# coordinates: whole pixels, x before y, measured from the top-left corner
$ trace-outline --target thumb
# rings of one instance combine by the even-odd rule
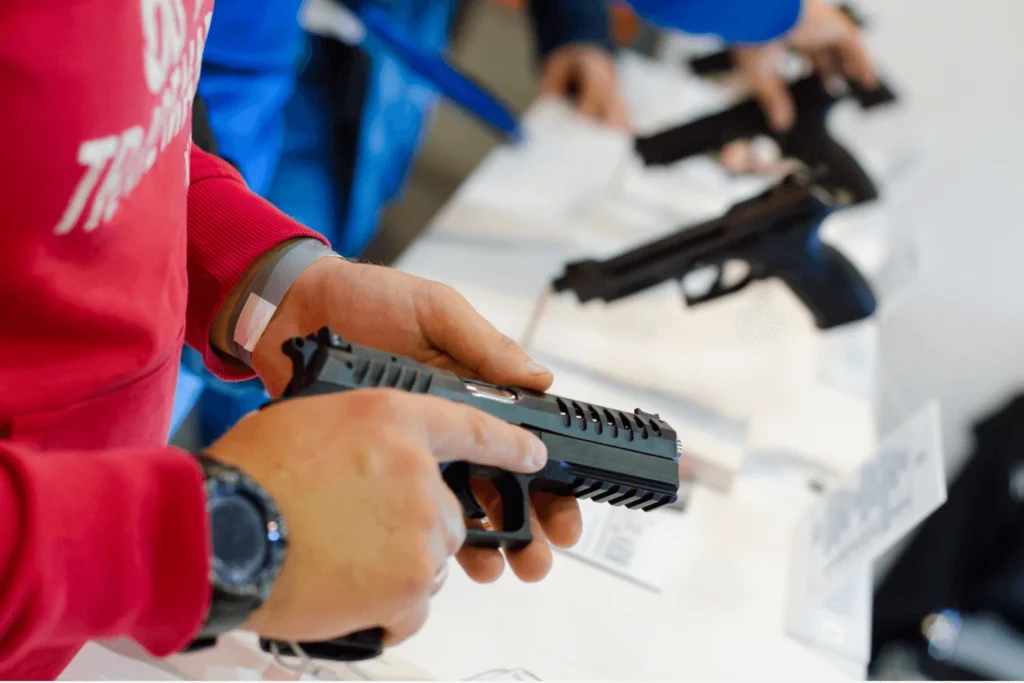
[[[843,72],[866,88],[873,88],[877,86],[877,76],[867,52],[857,32],[851,31],[849,37],[838,45],[838,52]]]
[[[541,95],[560,96],[567,90],[572,77],[571,60],[564,54],[557,52],[549,57],[545,65],[540,90]]]
[[[518,344],[500,332],[477,312],[462,295],[446,285],[433,284],[427,299],[429,310],[428,314],[421,317],[424,335],[429,343],[449,357],[455,364],[467,370],[484,381],[495,384],[508,385],[543,391],[550,387],[554,377],[550,371],[532,360]]]
[[[789,130],[795,122],[795,114],[794,105],[784,80],[776,74],[764,74],[752,82],[752,87],[771,127],[776,132],[784,132]]]
[[[785,82],[778,72],[778,64],[785,50],[783,45],[777,43],[761,47],[741,49],[737,50],[737,61],[741,70],[747,78],[754,95],[759,102],[772,129],[776,132],[784,132],[791,128],[795,120],[794,105]]]

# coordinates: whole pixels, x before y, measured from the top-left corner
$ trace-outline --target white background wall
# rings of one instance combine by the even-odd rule
[[[876,20],[867,34],[881,67],[904,84],[909,118],[928,128],[927,147],[910,182],[889,193],[891,224],[912,226],[921,237],[922,275],[915,289],[882,324],[882,371],[893,390],[886,395],[880,416],[882,432],[931,396],[939,397],[944,414],[944,436],[951,466],[957,466],[972,444],[969,432],[974,420],[1024,386],[1024,188],[1024,4],[1021,0],[863,0],[857,5]]]

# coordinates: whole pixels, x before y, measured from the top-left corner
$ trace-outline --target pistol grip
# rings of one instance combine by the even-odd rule
[[[847,149],[833,139],[822,121],[821,124],[797,129],[779,140],[780,149],[785,156],[796,158],[804,163],[810,170],[815,181],[834,195],[840,196],[846,193],[849,197],[849,204],[854,205],[872,201],[878,198],[878,189],[861,165]]]
[[[516,550],[526,547],[533,540],[529,525],[530,513],[529,485],[531,478],[527,475],[506,472],[498,468],[454,461],[443,468],[443,477],[462,505],[464,515],[470,519],[481,519],[487,515],[473,493],[470,482],[472,478],[490,481],[496,488],[502,503],[502,530],[468,528],[465,544],[471,547],[504,548]]]
[[[824,243],[818,243],[815,253],[800,266],[781,270],[776,273],[804,303],[812,313],[817,327],[824,330],[866,318],[873,314],[877,307],[877,302],[869,284],[858,270],[841,252]]]
[[[362,661],[379,657],[383,652],[383,629],[373,628],[325,641],[299,643],[305,654],[312,658],[332,661],[349,662]],[[260,646],[263,651],[276,653],[286,656],[300,656],[288,642],[260,638]]]
[[[473,494],[470,482],[473,478],[486,479],[494,484],[502,501],[503,530],[492,530],[469,528],[464,545],[476,547],[522,549],[533,541],[529,526],[530,515],[529,480],[527,475],[506,472],[498,468],[472,464],[465,462],[453,462],[442,467],[442,476],[459,500],[465,516],[471,519],[485,518],[486,513]],[[300,643],[300,646],[309,657],[334,661],[360,661],[380,656],[383,651],[383,629],[373,628],[325,641]],[[274,650],[283,655],[298,655],[288,643],[261,638],[260,647],[269,653]]]

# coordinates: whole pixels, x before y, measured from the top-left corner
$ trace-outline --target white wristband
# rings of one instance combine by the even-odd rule
[[[326,257],[342,257],[318,240],[310,238],[299,240],[275,253],[250,282],[239,301],[228,322],[228,352],[251,368],[252,364],[251,355],[288,290],[303,271],[312,263]]]

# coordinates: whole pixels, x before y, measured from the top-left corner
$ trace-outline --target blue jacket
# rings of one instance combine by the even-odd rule
[[[199,92],[206,102],[221,154],[238,166],[253,191],[265,196],[272,184],[285,136],[284,108],[295,87],[297,72],[304,48],[304,35],[297,19],[302,0],[264,0],[256,11],[251,0],[217,0],[204,56]],[[363,128],[351,191],[342,192],[348,199],[345,245],[337,245],[346,253],[357,254],[375,230],[381,208],[401,191],[420,139],[422,123],[437,99],[428,86],[410,74],[389,54],[371,54],[370,88],[364,105]],[[755,42],[775,37],[791,27],[799,14],[800,0],[632,0],[633,7],[657,23],[690,32],[716,34],[728,41]],[[608,31],[607,0],[529,0],[540,57],[563,45],[574,42],[589,42],[611,47]],[[418,37],[422,44],[444,50],[454,0],[372,0],[388,11],[394,21]]]

